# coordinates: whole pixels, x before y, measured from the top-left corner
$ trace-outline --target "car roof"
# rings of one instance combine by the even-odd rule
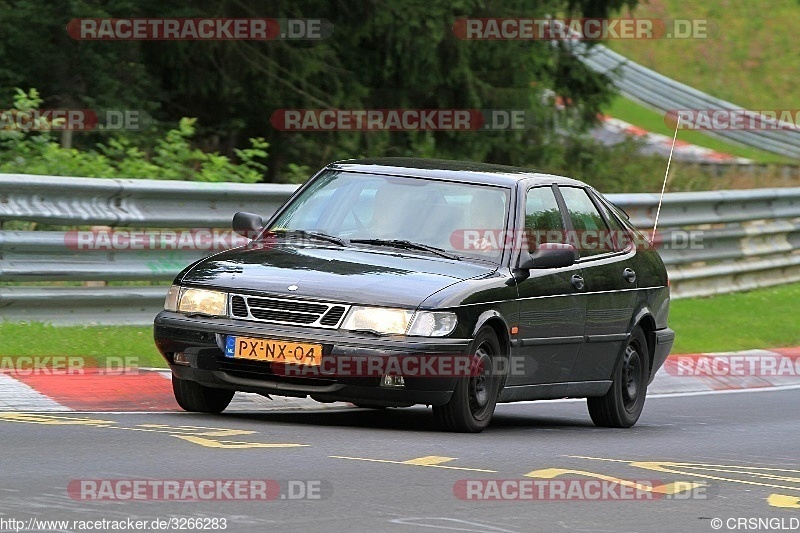
[[[354,159],[338,161],[330,164],[325,168],[361,173],[416,177],[507,186],[511,187],[523,180],[530,181],[534,184],[587,185],[584,183],[570,178],[539,172],[535,170],[517,167],[476,162],[418,158],[399,158]]]

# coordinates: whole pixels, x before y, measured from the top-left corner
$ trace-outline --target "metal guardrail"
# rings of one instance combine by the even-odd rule
[[[666,113],[672,110],[709,110],[714,109],[742,111],[741,106],[719,99],[653,71],[601,45],[588,46],[580,41],[569,41],[573,52],[586,65],[593,70],[608,75],[615,85],[625,97]],[[800,159],[800,129],[782,122],[784,129],[724,130],[708,131],[709,134],[774,153]]]
[[[233,183],[214,183],[124,179],[73,178],[3,174],[0,178],[0,220],[21,220],[62,225],[95,225],[175,228],[180,227],[229,227],[231,213],[247,209],[270,213],[277,209],[295,189],[294,185],[273,184],[269,185],[253,185]]]
[[[671,281],[673,298],[711,295],[800,281],[800,188],[778,188],[665,194],[659,225],[660,253],[667,267]],[[658,194],[608,195],[611,200],[625,209],[634,224],[641,228],[652,228],[658,200]]]
[[[83,286],[0,286],[0,319],[12,321],[48,321],[56,324],[113,323],[149,323],[161,307],[168,282],[187,264],[225,246],[217,242],[210,250],[161,248],[155,249],[77,249],[69,231],[17,231],[0,229],[0,281],[21,283],[39,281],[66,282]],[[800,188],[665,194],[659,225],[660,252],[669,270],[674,298],[722,293],[800,280]],[[244,210],[270,215],[297,188],[292,185],[259,184],[255,185],[50,177],[0,174],[0,223],[13,220],[82,227],[93,226],[157,229],[228,228],[234,211]],[[652,228],[658,200],[658,194],[620,194],[607,197],[627,211],[638,228]],[[135,281],[139,286],[97,286],[92,282]],[[144,282],[164,285],[143,286]]]
[[[117,324],[134,325],[151,325],[156,314],[162,309],[166,293],[166,286],[144,286],[118,287],[114,286],[92,287],[43,287],[15,286],[13,287],[0,287],[0,318],[12,322],[45,322],[57,325],[83,325],[92,324],[113,325]]]

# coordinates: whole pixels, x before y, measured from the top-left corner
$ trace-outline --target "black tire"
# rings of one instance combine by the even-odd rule
[[[445,405],[433,407],[433,413],[441,428],[449,431],[478,433],[484,430],[490,423],[504,379],[503,375],[495,370],[495,362],[502,357],[500,346],[496,333],[489,326],[481,329],[474,339],[469,353],[473,358],[473,370],[470,375],[459,378],[449,402]]]
[[[215,414],[220,413],[228,406],[232,399],[235,391],[223,389],[219,389],[203,386],[196,382],[177,378],[173,374],[172,379],[173,392],[176,400],[180,407],[186,411],[194,412],[211,413]]]
[[[625,428],[633,426],[638,420],[642,412],[646,397],[650,368],[650,354],[646,338],[641,328],[637,326],[624,346],[614,371],[612,386],[604,396],[587,398],[587,403],[590,416],[595,425],[600,427]]]

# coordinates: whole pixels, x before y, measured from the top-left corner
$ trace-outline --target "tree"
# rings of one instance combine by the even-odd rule
[[[554,46],[548,41],[462,41],[451,31],[455,20],[462,17],[604,16],[635,4],[635,0],[427,0],[297,1],[199,0],[190,4],[177,0],[128,0],[52,2],[44,0],[0,1],[0,32],[7,37],[0,48],[0,91],[8,92],[15,87],[38,87],[47,106],[143,109],[171,128],[182,117],[197,117],[199,147],[231,156],[252,137],[264,137],[270,146],[270,163],[266,181],[276,181],[292,164],[316,168],[333,159],[364,156],[405,155],[469,159],[515,164],[544,164],[560,155],[562,139],[554,134],[556,113],[552,97],[561,95],[570,107],[568,133],[585,130],[612,92],[607,79],[585,68],[564,46]],[[326,19],[334,24],[334,35],[322,41],[184,41],[106,42],[72,41],[63,29],[68,20],[79,17],[145,17],[257,17]],[[386,109],[501,109],[526,110],[532,127],[523,131],[433,132],[279,132],[268,123],[275,109]],[[75,146],[88,147],[97,142],[97,135],[76,135]],[[35,19],[36,27],[22,22]]]

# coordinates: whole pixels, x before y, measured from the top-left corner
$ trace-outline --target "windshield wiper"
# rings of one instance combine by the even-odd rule
[[[461,260],[460,256],[448,252],[443,249],[407,240],[393,239],[351,239],[349,242],[359,244],[368,244],[380,246],[390,246],[405,249],[426,251],[445,258],[457,260]]]
[[[278,229],[267,230],[266,234],[272,233],[273,234],[282,234],[286,236],[294,236],[311,238],[336,244],[343,247],[348,245],[346,241],[338,237],[321,232],[298,229],[290,229],[280,228]]]

